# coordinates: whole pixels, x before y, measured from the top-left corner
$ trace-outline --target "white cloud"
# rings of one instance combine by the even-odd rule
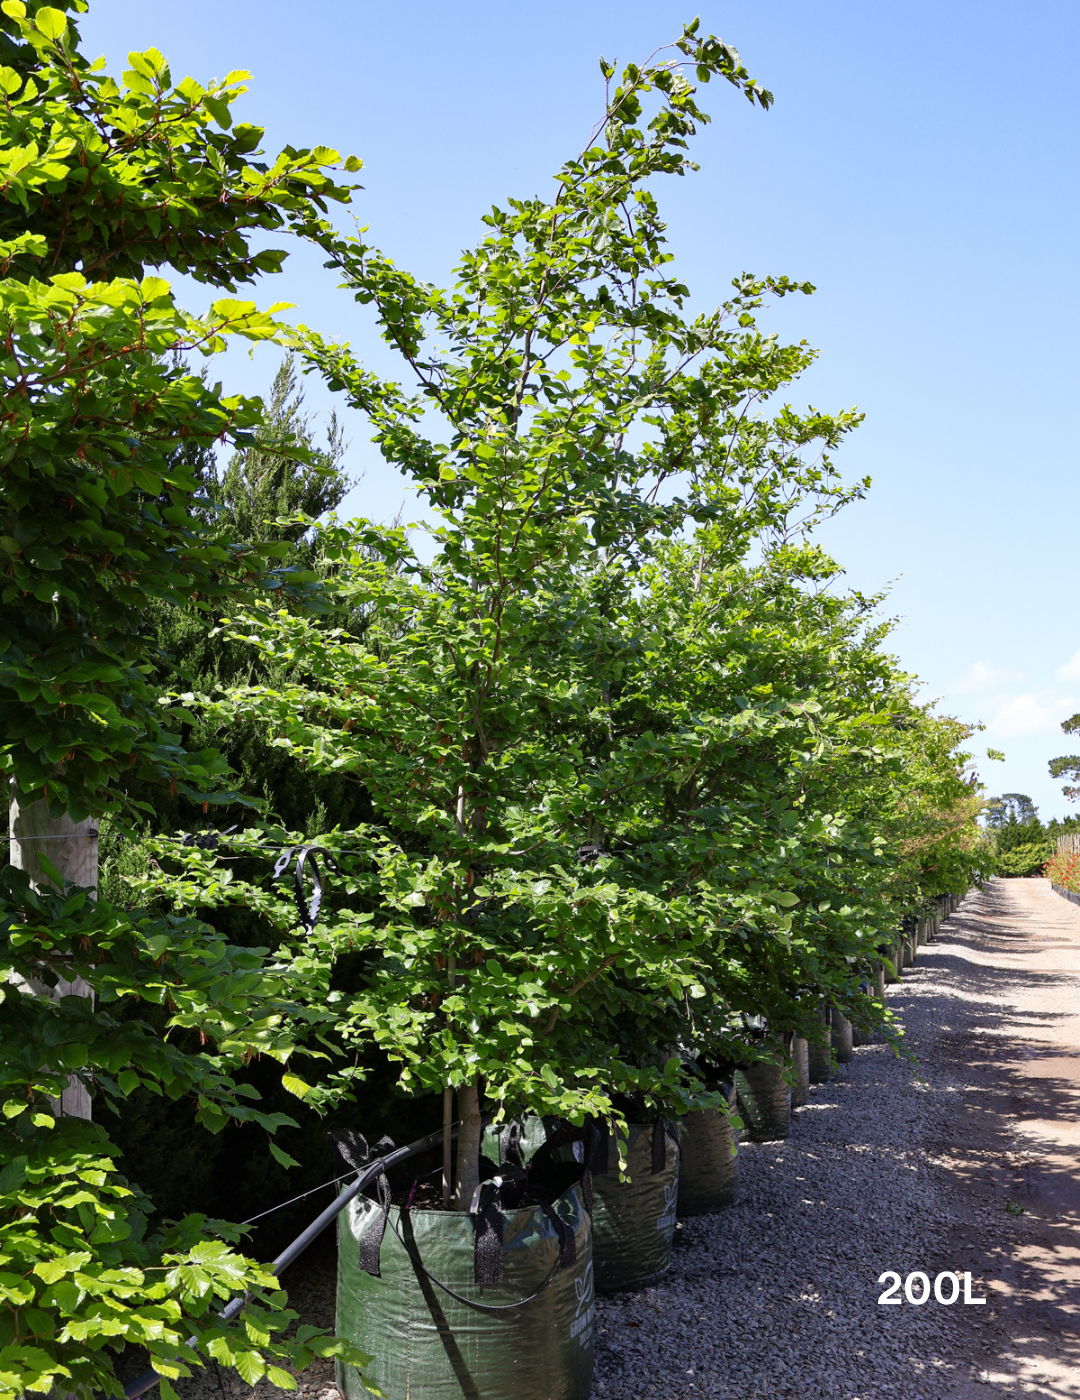
[[[1058,668],[1055,673],[1058,679],[1069,682],[1075,682],[1080,681],[1080,651],[1077,651],[1068,662]]]
[[[949,687],[950,693],[961,694],[990,691],[1001,688],[1005,683],[1025,680],[1023,673],[1013,672],[994,667],[982,661],[976,661],[958,682]],[[1080,680],[1080,670],[1075,678]],[[1076,660],[1080,660],[1080,653],[1078,653]]]
[[[1060,734],[1060,724],[1077,708],[1076,697],[1045,692],[1016,695],[1004,703],[987,722],[987,732],[994,738]]]

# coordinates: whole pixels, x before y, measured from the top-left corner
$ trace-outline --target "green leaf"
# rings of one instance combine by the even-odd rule
[[[17,1275],[6,1272],[0,1272],[0,1296],[18,1306],[27,1305],[35,1296],[35,1288],[31,1282]]]
[[[237,1355],[234,1365],[241,1378],[249,1385],[256,1385],[266,1372],[266,1364],[261,1354],[255,1351],[244,1351]]]
[[[51,881],[55,884],[58,889],[63,889],[65,884],[65,880],[63,875],[47,856],[40,852],[37,857],[38,863],[42,870]]]
[[[92,1255],[88,1252],[81,1251],[37,1262],[33,1267],[33,1272],[42,1278],[47,1285],[55,1284],[90,1261]]]
[[[52,7],[46,6],[38,10],[34,17],[34,22],[37,29],[50,40],[57,41],[63,37],[67,30],[68,24],[66,16],[60,11]]]
[[[230,129],[232,125],[232,118],[228,103],[218,98],[207,95],[202,98],[202,104],[224,130]]]

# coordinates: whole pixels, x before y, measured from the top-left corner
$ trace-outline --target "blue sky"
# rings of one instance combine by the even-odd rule
[[[1074,422],[1078,383],[1077,268],[1080,5],[1042,0],[881,4],[858,0],[756,0],[703,6],[701,26],[738,46],[748,70],[776,94],[776,107],[764,114],[723,84],[704,94],[714,121],[697,143],[698,175],[659,188],[679,269],[701,308],[717,303],[738,271],[784,273],[816,284],[815,296],[788,300],[766,319],[782,335],[818,346],[821,357],[792,393],[793,403],[860,408],[868,416],[838,460],[846,475],[873,477],[872,493],[820,533],[858,589],[892,588],[886,611],[899,619],[893,648],[946,711],[987,724],[977,744],[1005,750],[1006,763],[979,763],[991,792],[1027,791],[1047,817],[1070,810],[1045,762],[1073,746],[1058,725],[1080,707],[1080,637],[1073,538],[1080,502]],[[676,35],[695,10],[663,0],[397,4],[328,0],[309,7],[262,0],[94,0],[81,25],[86,45],[119,69],[128,50],[156,45],[170,58],[174,75],[205,79],[241,67],[254,74],[242,116],[267,128],[267,146],[326,144],[364,159],[356,216],[398,263],[431,280],[445,280],[459,249],[477,239],[480,214],[509,195],[541,193],[563,159],[581,147],[603,101],[597,56],[639,60]],[[346,340],[385,368],[368,323],[305,249],[258,295],[297,303],[296,318]],[[376,519],[392,518],[405,499],[400,482],[378,459],[360,417],[347,415],[352,470],[365,474],[347,504]],[[254,392],[267,386],[276,357],[230,353],[219,373],[229,387]],[[325,414],[331,399],[313,384],[309,400]]]

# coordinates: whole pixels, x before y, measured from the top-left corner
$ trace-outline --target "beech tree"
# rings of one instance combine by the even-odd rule
[[[456,1200],[467,1203],[475,1186],[481,1094],[491,1103],[572,1117],[610,1112],[615,1092],[695,1101],[676,1056],[624,1054],[615,1021],[707,995],[717,915],[729,896],[718,883],[689,890],[674,847],[660,864],[635,794],[656,792],[772,717],[751,702],[736,715],[704,713],[674,738],[623,725],[613,683],[621,649],[643,645],[625,619],[637,579],[661,543],[706,520],[733,560],[762,539],[780,541],[861,493],[842,484],[829,456],[859,415],[759,410],[812,360],[806,346],[783,346],[756,325],[766,299],[812,288],[783,278],[738,277],[731,298],[712,314],[687,314],[688,289],[671,274],[653,180],[692,169],[686,144],[704,119],[691,81],[722,77],[763,108],[771,102],[728,46],[690,25],[666,57],[643,68],[603,66],[608,102],[594,141],[560,171],[552,198],[514,201],[486,216],[491,235],[463,257],[452,293],[418,282],[379,251],[315,218],[307,227],[358,302],[374,308],[384,338],[399,353],[416,393],[366,372],[348,349],[305,331],[298,344],[308,363],[369,416],[384,456],[415,481],[439,519],[434,562],[417,559],[401,532],[361,523],[325,534],[339,604],[371,619],[364,635],[261,603],[230,629],[290,674],[286,685],[241,687],[215,702],[213,714],[260,716],[273,743],[300,755],[311,771],[347,773],[369,791],[377,821],[323,837],[344,872],[345,901],[324,909],[312,934],[297,941],[282,894],[222,878],[213,852],[174,850],[182,874],[150,882],[193,908],[236,901],[261,910],[276,928],[282,967],[321,981],[344,1045],[377,1044],[401,1065],[401,1087],[412,1094],[456,1090],[460,1125]],[[765,881],[745,894],[746,907],[771,937],[785,938],[797,896]],[[347,1089],[351,1071],[294,1087],[313,1104]],[[335,965],[361,952],[359,983],[348,993],[331,983]],[[249,851],[254,832],[226,845]]]

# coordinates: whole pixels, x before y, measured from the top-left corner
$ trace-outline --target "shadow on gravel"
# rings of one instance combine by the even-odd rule
[[[955,1395],[1028,1394],[1065,1398],[1080,1395],[1080,1047],[1076,1044],[1077,983],[1066,968],[1041,971],[1011,964],[1060,949],[1076,954],[1078,929],[1048,927],[1045,913],[1022,906],[994,883],[972,909],[950,919],[938,944],[926,947],[891,999],[901,1015],[930,998],[939,1017],[939,1036],[923,1069],[932,1089],[948,1080],[950,1092],[932,1093],[925,1144],[929,1153],[949,1174],[953,1223],[942,1266],[968,1270],[987,1281],[991,1301],[979,1323],[966,1316],[972,1350],[981,1356],[992,1386],[956,1390]],[[1010,960],[1007,965],[987,965],[1000,953]]]

